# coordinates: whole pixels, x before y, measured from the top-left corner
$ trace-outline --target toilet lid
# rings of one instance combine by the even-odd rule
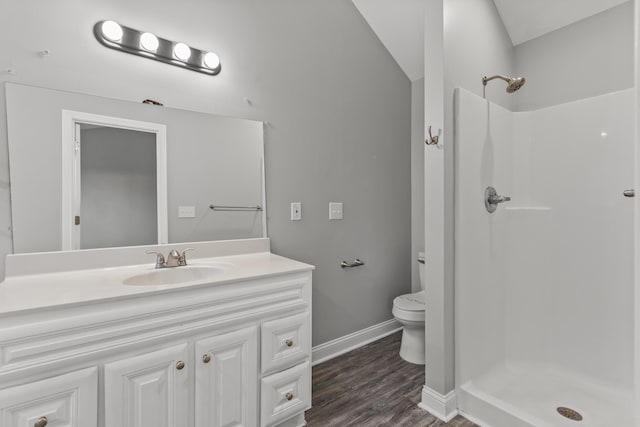
[[[411,311],[425,311],[425,291],[421,291],[416,293],[402,295],[395,298],[393,303],[395,307],[402,310]]]

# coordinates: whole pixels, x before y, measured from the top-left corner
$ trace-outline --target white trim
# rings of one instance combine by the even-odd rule
[[[634,72],[635,108],[634,116],[635,120],[634,151],[635,149],[634,179],[636,192],[640,190],[640,121],[637,116],[640,110],[640,0],[634,0]],[[640,398],[640,328],[636,326],[634,330],[634,402],[638,402]],[[640,325],[640,262],[634,258],[634,325]],[[636,255],[640,249],[640,209],[639,194],[634,199],[634,226],[635,230],[634,243],[634,250]],[[635,404],[634,415],[637,424],[640,419],[640,405]]]
[[[154,123],[68,110],[62,110],[62,222],[62,240],[61,244],[62,250],[80,249],[74,246],[73,232],[74,200],[74,188],[75,180],[73,174],[75,162],[75,123],[83,123],[152,133],[156,134],[156,158],[157,192],[158,240],[158,244],[168,244],[167,178],[167,148],[166,125]]]
[[[268,238],[267,232],[266,195],[266,182],[265,159],[264,136],[266,124],[263,123],[259,137],[260,141],[260,166],[261,170],[260,179],[261,179],[260,190],[262,195],[262,199],[261,201],[263,210],[262,211],[262,238]]]
[[[480,420],[464,412],[459,410],[457,415],[459,415],[476,425],[480,427],[492,427]]]
[[[443,395],[430,388],[425,385],[422,390],[422,401],[417,405],[422,409],[427,411],[441,420],[445,422],[451,421],[458,414],[456,394],[455,390],[450,391],[447,395]]]
[[[350,334],[319,345],[312,348],[312,366],[325,362],[336,357],[389,335],[402,329],[401,324],[394,319],[389,320]]]

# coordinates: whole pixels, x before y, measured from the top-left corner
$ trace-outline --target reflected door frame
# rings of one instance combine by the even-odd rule
[[[68,110],[62,110],[62,239],[61,246],[63,250],[75,250],[80,249],[80,229],[75,223],[75,217],[78,213],[80,208],[80,179],[79,124],[86,124],[146,132],[155,134],[156,146],[157,204],[158,244],[168,244],[167,178],[167,161],[166,126],[162,124],[127,119]]]

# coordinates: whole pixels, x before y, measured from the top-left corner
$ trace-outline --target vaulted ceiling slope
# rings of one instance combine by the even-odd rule
[[[496,6],[514,46],[594,15],[621,4],[629,0],[493,0]]]
[[[405,73],[412,82],[424,77],[424,28],[425,0],[353,0],[354,4]]]
[[[424,17],[426,0],[353,0],[354,4],[387,49],[412,82],[424,77]],[[493,0],[509,34],[514,46],[589,17],[631,0]]]

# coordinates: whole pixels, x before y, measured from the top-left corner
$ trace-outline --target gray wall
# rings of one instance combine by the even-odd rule
[[[515,111],[526,111],[608,93],[633,87],[634,53],[634,23],[633,2],[629,1],[621,5],[517,46],[514,51],[515,55],[516,73],[527,78],[526,84],[515,99]]]
[[[411,129],[412,127],[411,144],[411,227],[412,291],[416,292],[420,290],[421,286],[419,278],[419,269],[417,261],[418,252],[425,250],[425,209],[424,152],[425,147],[424,128],[425,116],[424,89],[424,78],[412,82],[412,93],[411,97],[412,107]]]
[[[390,319],[393,297],[409,291],[411,282],[410,182],[411,84],[349,0],[258,0],[169,2],[110,0],[47,2],[26,0],[9,4],[0,16],[0,69],[12,68],[15,74],[0,74],[0,79],[136,101],[148,98],[156,99],[169,106],[270,122],[265,130],[267,179],[268,225],[274,252],[317,265],[314,275],[314,345]],[[107,49],[98,44],[91,33],[95,22],[106,18],[204,49],[216,50],[222,61],[222,73],[215,78]],[[12,246],[5,231],[9,226],[4,98],[0,100],[0,198],[0,245],[7,250]],[[328,201],[343,201],[345,220],[328,222]],[[363,268],[343,271],[339,266],[340,260],[360,257],[368,264]],[[289,222],[289,202],[303,202],[303,221]],[[48,48],[50,55],[39,54]]]
[[[81,130],[81,221],[80,248],[84,249],[120,246],[129,246],[158,243],[157,218],[156,149],[156,134],[108,127],[90,127]]]

